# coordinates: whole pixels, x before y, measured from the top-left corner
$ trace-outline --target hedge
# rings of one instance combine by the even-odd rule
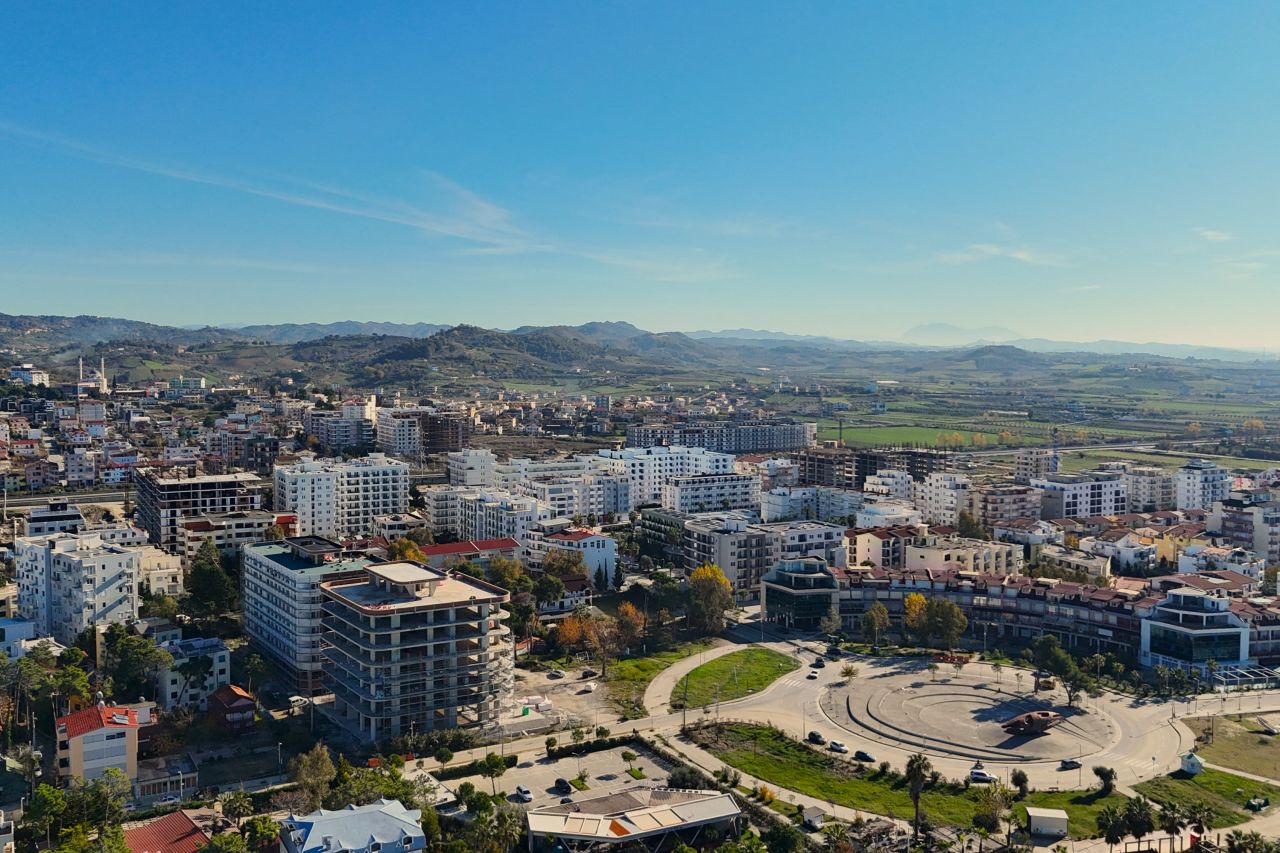
[[[468,763],[439,769],[431,773],[438,781],[445,781],[479,774],[483,759],[478,759]],[[507,768],[515,767],[518,762],[518,756],[514,754],[507,754],[504,759]]]
[[[636,734],[627,734],[601,739],[596,739],[577,744],[570,744],[559,745],[548,750],[547,754],[549,758],[556,759],[592,753],[634,744],[637,738]]]

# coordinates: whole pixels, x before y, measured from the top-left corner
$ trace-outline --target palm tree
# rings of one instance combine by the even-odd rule
[[[524,831],[524,822],[521,816],[511,809],[504,808],[498,811],[495,817],[491,832],[493,841],[501,851],[511,851],[523,835]]]
[[[850,830],[847,824],[837,821],[833,821],[824,824],[822,831],[824,838],[823,848],[826,853],[842,853],[850,849]]]
[[[858,674],[858,668],[854,664],[848,663],[843,665],[840,672],[841,677],[847,682],[851,682]]]
[[[1185,817],[1187,824],[1192,831],[1201,836],[1212,828],[1213,820],[1215,815],[1213,810],[1206,801],[1200,800],[1192,803],[1185,807]]]
[[[1124,803],[1123,814],[1128,832],[1137,840],[1155,831],[1155,814],[1151,802],[1144,797],[1140,795]]]
[[[1097,814],[1095,818],[1096,827],[1111,850],[1127,836],[1128,829],[1123,810],[1119,804],[1113,803],[1107,803]]]
[[[997,683],[1000,683],[1001,679],[1002,672],[1004,667],[1002,663],[996,662],[991,665],[992,670],[995,674]]]
[[[1015,678],[1017,682],[1019,691],[1021,691],[1023,681],[1025,677],[1025,672],[1019,671],[1015,674]]]
[[[1160,829],[1171,837],[1174,841],[1175,852],[1181,835],[1187,825],[1187,816],[1182,807],[1173,802],[1161,805],[1157,817],[1157,823]]]
[[[918,839],[920,816],[920,799],[926,781],[933,768],[929,760],[921,753],[917,753],[910,756],[905,769],[905,778],[909,785],[909,792],[913,805],[914,814],[913,821],[913,843]]]
[[[248,793],[242,790],[236,790],[221,796],[223,813],[234,820],[239,828],[242,818],[253,815],[254,810],[252,799]]]

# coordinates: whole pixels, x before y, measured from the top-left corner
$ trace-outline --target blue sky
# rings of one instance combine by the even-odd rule
[[[1272,3],[734,3],[246,4],[2,4],[0,12],[0,312],[96,313],[176,324],[362,320],[469,322],[495,327],[622,318],[656,330],[753,327],[866,339],[889,339],[922,322],[1004,326],[1032,336],[1272,345],[1270,317],[1280,308],[1280,5]]]

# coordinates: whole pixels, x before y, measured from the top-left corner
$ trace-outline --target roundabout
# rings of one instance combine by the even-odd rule
[[[847,690],[833,689],[824,701],[829,718],[836,724],[865,739],[905,749],[916,749],[965,759],[1008,763],[1059,762],[1065,759],[1083,760],[1102,751],[1116,739],[1117,728],[1107,714],[1082,711],[1032,696],[1022,695],[980,678],[951,678],[937,682],[912,678],[871,679],[867,684],[854,683]],[[1021,732],[1009,730],[1027,715],[1051,711],[1053,725],[1043,731]],[[844,708],[840,708],[842,692]]]

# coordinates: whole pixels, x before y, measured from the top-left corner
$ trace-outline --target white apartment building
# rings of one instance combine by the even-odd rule
[[[828,565],[843,568],[848,566],[848,549],[847,528],[842,524],[831,524],[815,521],[795,521],[755,525],[759,529],[773,537],[777,544],[779,559],[784,560],[806,557],[821,557]]]
[[[458,496],[458,521],[457,534],[460,539],[475,540],[510,538],[523,541],[526,531],[537,522],[549,519],[552,515],[551,508],[534,499],[495,490],[491,491],[463,491]]]
[[[294,513],[267,511],[263,510],[198,516],[183,520],[179,530],[178,552],[184,564],[190,566],[201,546],[207,541],[212,542],[222,555],[237,556],[244,545],[267,539],[270,529],[277,526],[284,537],[297,535],[297,517]]]
[[[225,643],[219,638],[194,638],[166,642],[160,647],[172,655],[173,664],[157,672],[157,704],[167,712],[179,707],[203,711],[208,710],[208,696],[219,688],[230,683],[230,653]],[[186,663],[203,658],[208,660],[203,672],[188,677],[180,670]]]
[[[908,501],[912,499],[915,481],[907,471],[884,469],[878,471],[873,475],[868,475],[864,481],[863,492],[868,495],[872,495],[893,500]]]
[[[929,536],[905,545],[905,568],[913,570],[958,570],[1003,575],[1020,574],[1023,566],[1023,547],[1017,544],[956,537]]]
[[[422,445],[421,424],[417,409],[400,409],[384,408],[377,410],[376,421],[376,440],[378,448],[384,452],[397,456],[408,457],[416,456],[420,452]]]
[[[806,519],[831,522],[840,522],[856,517],[857,512],[864,507],[866,496],[863,492],[824,486],[810,487],[788,487],[772,489],[761,494],[760,518],[766,522]]]
[[[1054,474],[1034,480],[1029,484],[1043,492],[1041,517],[1047,519],[1064,518],[1083,518],[1092,516],[1115,515],[1126,513],[1128,504],[1126,484],[1120,472],[1098,472],[1077,474]]]
[[[41,537],[22,537],[15,541],[19,614],[33,622],[37,634],[51,637],[64,645],[72,645],[83,630],[94,625],[127,624],[137,618],[140,557],[136,549],[111,543],[100,531],[87,532],[64,532]]]
[[[1174,478],[1176,509],[1209,509],[1217,502],[1228,498],[1231,490],[1232,474],[1211,461],[1196,459],[1189,461],[1175,473]]]
[[[696,475],[671,477],[661,486],[662,507],[688,513],[740,509],[758,511],[761,503],[760,480],[757,475],[723,474]]]
[[[914,484],[913,493],[914,502],[928,524],[953,526],[957,524],[959,511],[966,509],[971,481],[964,475],[947,472],[931,472],[921,481]]]
[[[296,514],[298,534],[347,537],[372,533],[376,517],[406,511],[409,499],[409,467],[407,463],[390,458],[380,452],[348,461],[332,459],[275,467],[275,507],[277,511]]]
[[[538,479],[573,478],[589,475],[601,469],[593,456],[587,455],[536,460],[519,457],[500,462],[494,453],[486,449],[469,448],[447,454],[447,467],[450,485],[514,491],[521,483]]]
[[[881,500],[867,503],[856,513],[855,527],[860,529],[871,528],[909,526],[916,526],[923,523],[923,514],[910,503],[892,500]]]
[[[588,579],[594,582],[599,572],[603,572],[606,587],[612,586],[617,565],[617,544],[611,537],[592,530],[574,527],[568,518],[555,518],[534,525],[527,530],[523,542],[523,556],[530,569],[539,570],[547,555],[554,550],[576,551],[581,554]]]
[[[670,478],[712,474],[728,475],[733,473],[734,457],[730,454],[709,451],[702,448],[678,446],[656,446],[652,447],[600,451],[596,462],[604,470],[630,478],[632,508],[645,504],[662,503],[662,487]]]
[[[555,516],[599,516],[628,513],[631,507],[629,478],[620,475],[599,473],[576,476],[556,476],[547,478],[525,479],[512,484],[510,491],[548,505]]]
[[[291,678],[295,689],[308,692],[320,689],[322,676],[321,634],[322,602],[318,584],[324,579],[361,569],[369,562],[363,558],[343,559],[339,543],[312,536],[303,536],[272,542],[249,544],[242,548],[242,594],[245,632],[258,648],[278,663]]]
[[[419,489],[418,496],[424,502],[422,514],[430,531],[436,536],[448,533],[456,535],[459,528],[460,495],[478,493],[475,488],[436,485]]]
[[[1153,512],[1173,509],[1178,507],[1173,475],[1165,469],[1154,466],[1131,466],[1125,471],[1124,476],[1128,492],[1128,511],[1132,513]]]

